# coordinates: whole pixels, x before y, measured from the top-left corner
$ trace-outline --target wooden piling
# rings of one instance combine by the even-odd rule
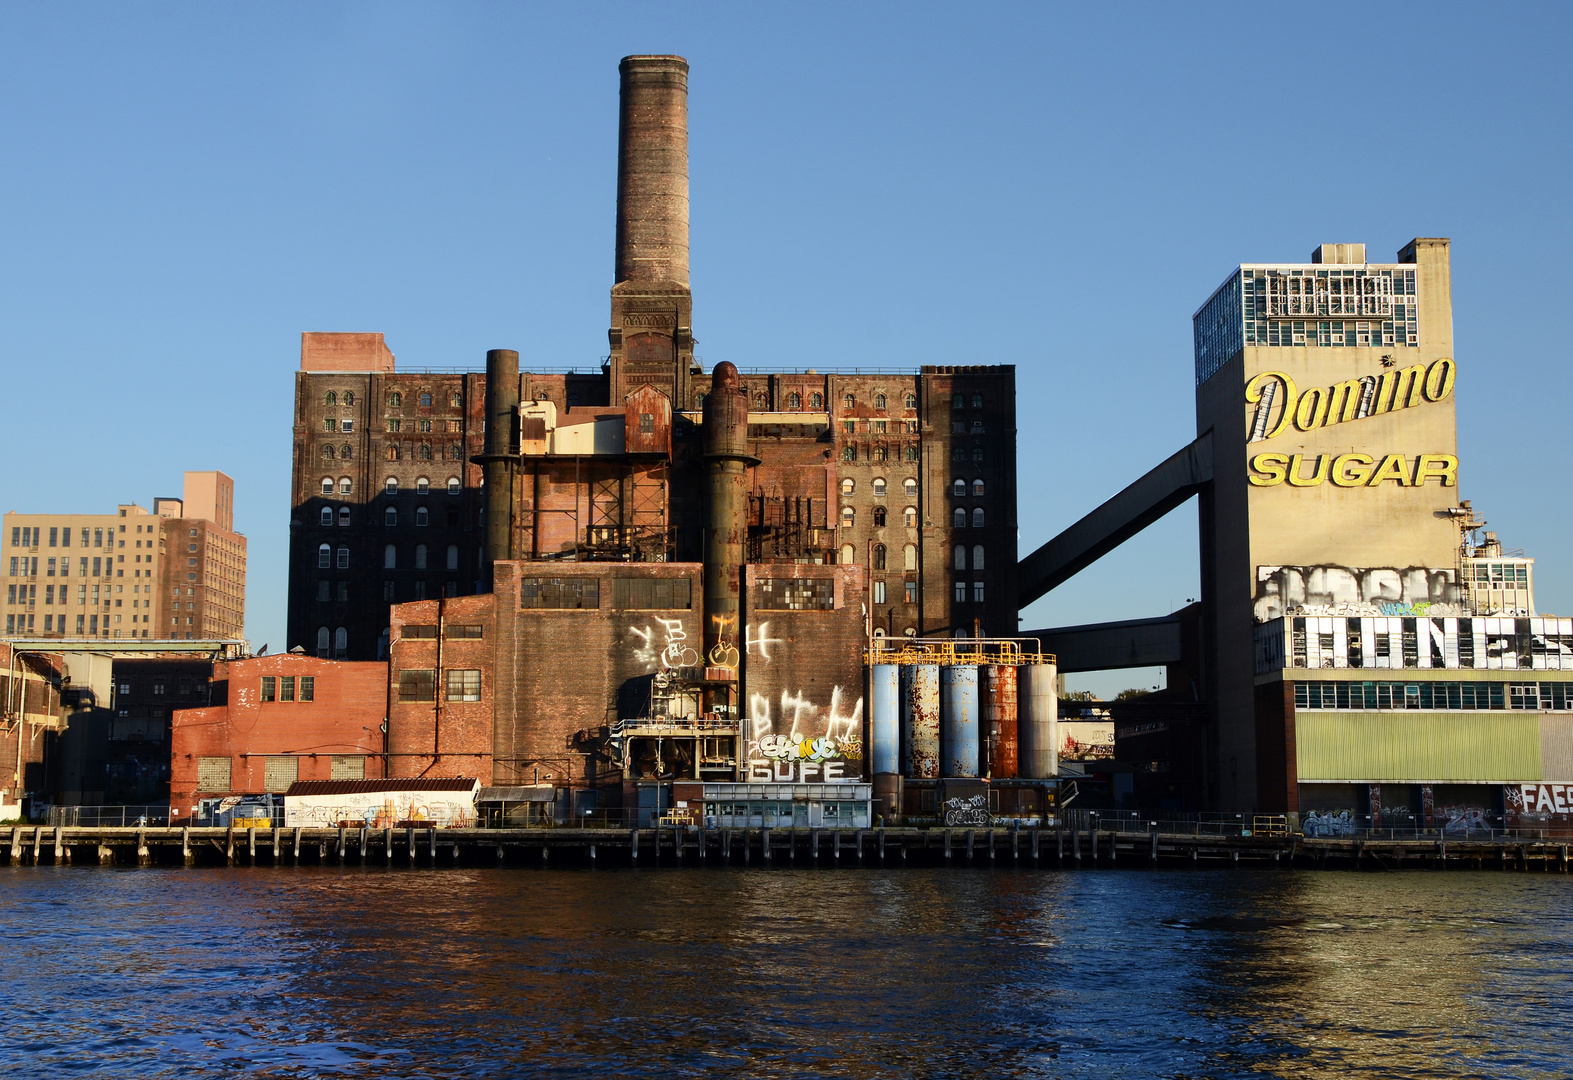
[[[181,839],[182,851],[182,861],[184,865],[189,866],[193,865],[195,860],[190,844],[190,827],[182,827]]]
[[[10,861],[12,865],[20,865],[22,857],[21,832],[20,825],[12,828],[10,852]]]
[[[149,865],[151,861],[150,852],[147,844],[145,832],[139,828],[136,834],[136,847],[137,861],[139,866],[144,866]]]

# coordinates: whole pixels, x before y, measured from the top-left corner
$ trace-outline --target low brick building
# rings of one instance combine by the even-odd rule
[[[201,813],[205,802],[212,804],[228,796],[283,793],[297,780],[335,780],[385,777],[385,721],[387,714],[388,664],[379,662],[337,662],[292,653],[215,664],[213,678],[214,707],[174,710],[171,729],[170,794],[172,823],[188,822]]]

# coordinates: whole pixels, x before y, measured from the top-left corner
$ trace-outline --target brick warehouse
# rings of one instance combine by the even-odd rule
[[[1013,366],[924,366],[915,370],[743,372],[723,361],[708,372],[694,354],[688,269],[687,63],[676,57],[627,57],[622,64],[616,256],[607,355],[596,371],[519,371],[517,354],[494,350],[485,371],[400,370],[380,333],[305,333],[296,377],[288,644],[327,658],[392,661],[388,767],[396,775],[479,774],[485,783],[514,784],[546,778],[602,788],[647,776],[738,777],[762,733],[835,738],[853,771],[862,774],[863,650],[870,637],[1009,635],[1016,631],[1015,398]],[[797,773],[822,774],[822,762],[793,762]]]

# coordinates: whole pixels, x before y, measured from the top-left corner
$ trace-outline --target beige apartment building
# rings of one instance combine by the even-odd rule
[[[120,504],[112,514],[6,514],[0,536],[0,570],[5,576],[3,619],[6,638],[81,638],[173,640],[234,639],[243,637],[246,539],[233,530],[233,480],[219,471],[186,472],[182,498],[156,497],[152,512],[135,503]]]

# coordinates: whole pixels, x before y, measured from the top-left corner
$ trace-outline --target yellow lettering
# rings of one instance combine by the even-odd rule
[[[1435,402],[1442,400],[1451,392],[1456,374],[1456,367],[1452,358],[1442,358],[1433,362],[1427,370],[1423,391],[1424,396],[1428,401]]]
[[[1372,473],[1374,459],[1368,455],[1357,453],[1343,454],[1335,459],[1332,465],[1330,480],[1336,485],[1342,487],[1362,486],[1368,482]]]
[[[1302,431],[1308,431],[1321,426],[1325,420],[1328,392],[1318,387],[1307,389],[1301,396],[1294,415],[1295,426]]]
[[[1408,462],[1407,458],[1401,455],[1391,454],[1385,456],[1368,482],[1368,486],[1377,486],[1388,480],[1395,480],[1402,486],[1410,486],[1410,475],[1407,468]]]
[[[1254,456],[1250,462],[1251,468],[1262,475],[1251,475],[1248,479],[1251,485],[1259,487],[1275,486],[1283,483],[1289,458],[1283,454],[1265,453]]]
[[[1421,401],[1427,374],[1423,366],[1415,365],[1408,368],[1384,372],[1381,377],[1372,414],[1379,414],[1413,406]]]
[[[1330,460],[1327,455],[1319,455],[1316,460],[1315,471],[1311,477],[1305,478],[1300,475],[1304,455],[1296,454],[1290,457],[1288,469],[1288,482],[1291,486],[1300,487],[1306,487],[1317,486],[1323,483],[1327,476]]]
[[[1450,455],[1422,455],[1418,457],[1414,474],[1413,486],[1420,486],[1431,478],[1436,477],[1444,487],[1456,487],[1456,476],[1458,465],[1458,457]]]
[[[1330,424],[1355,420],[1363,389],[1362,380],[1352,379],[1332,386],[1328,393],[1328,402],[1325,423]]]
[[[1248,382],[1245,395],[1247,404],[1254,405],[1260,402],[1268,386],[1275,380],[1281,381],[1284,394],[1283,408],[1278,421],[1272,430],[1263,436],[1267,439],[1275,438],[1284,431],[1292,419],[1296,395],[1296,385],[1293,379],[1283,372],[1270,371],[1259,373]]]

